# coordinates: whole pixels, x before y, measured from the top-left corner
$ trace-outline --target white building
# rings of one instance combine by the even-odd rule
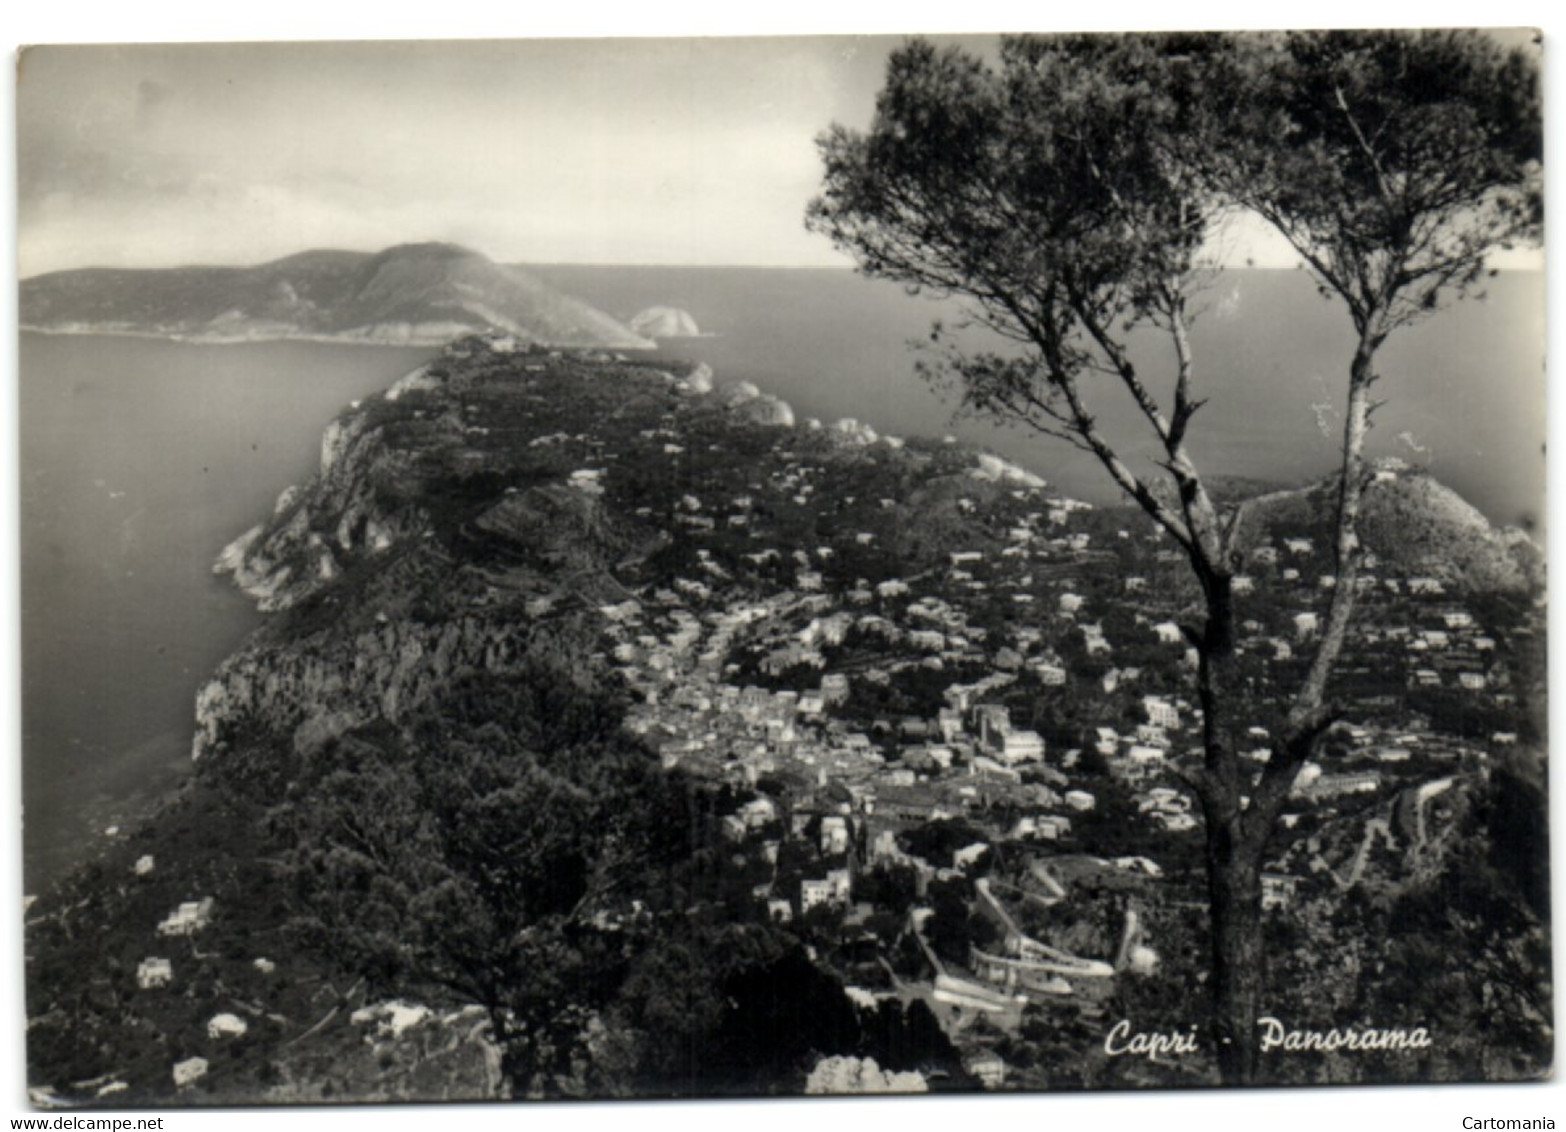
[[[845,853],[849,846],[849,833],[845,817],[830,814],[822,819],[819,839],[821,854],[835,855]]]
[[[959,869],[975,862],[990,848],[986,842],[975,842],[953,851],[953,867]]]
[[[1293,903],[1299,881],[1297,877],[1275,873],[1263,873],[1261,878],[1262,884],[1262,910],[1288,907]]]
[[[184,1087],[193,1083],[206,1075],[208,1068],[208,1063],[206,1059],[198,1057],[193,1057],[174,1064],[172,1068],[173,1081],[177,1087]]]
[[[198,902],[184,902],[163,921],[158,925],[157,930],[160,935],[191,935],[203,929],[209,921],[213,904],[212,898],[208,897]]]
[[[1070,819],[1062,815],[1040,815],[1035,820],[1035,836],[1048,840],[1058,841],[1070,836],[1071,830],[1071,824]]]
[[[1136,739],[1138,743],[1167,749],[1170,745],[1168,734],[1163,727],[1149,723],[1138,724],[1136,731]]]
[[[1043,662],[1035,666],[1035,671],[1044,685],[1049,686],[1063,686],[1066,682],[1067,673],[1064,668],[1057,664]]]
[[[818,880],[806,879],[801,881],[801,892],[800,903],[802,912],[807,912],[816,907],[836,903],[834,886],[831,881],[823,879]]]
[[[1178,711],[1168,700],[1158,696],[1144,696],[1142,703],[1150,724],[1157,727],[1176,731],[1180,726],[1180,719]]]
[[[1044,757],[1045,747],[1043,739],[1037,732],[1030,730],[1009,731],[1003,736],[997,753],[1002,761],[1009,765],[1027,761],[1039,761]]]
[[[172,964],[168,958],[148,957],[138,965],[137,974],[138,986],[142,989],[150,989],[165,986],[172,980]]]
[[[207,1028],[209,1039],[216,1040],[227,1037],[237,1038],[242,1036],[248,1031],[248,1025],[244,1020],[231,1013],[220,1013],[209,1020]]]

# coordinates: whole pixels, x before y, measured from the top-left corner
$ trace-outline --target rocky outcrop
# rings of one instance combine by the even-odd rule
[[[669,544],[668,534],[654,525],[640,532],[630,514],[615,507],[617,448],[592,438],[606,417],[597,409],[567,428],[573,382],[588,379],[608,405],[665,404],[662,421],[684,412],[694,421],[724,420],[738,427],[793,428],[793,407],[744,380],[715,390],[709,367],[638,366],[593,354],[554,356],[523,347],[512,334],[464,337],[377,396],[356,403],[326,426],[315,477],[282,493],[270,519],[233,540],[214,564],[273,617],[246,647],[223,663],[198,693],[192,753],[199,760],[221,755],[258,726],[303,753],[371,722],[402,726],[443,687],[464,673],[510,674],[523,667],[536,618],[549,614],[567,588],[591,604],[624,599],[610,565],[640,562]],[[866,445],[898,450],[902,444],[857,421],[843,420],[811,441],[838,459],[857,461]],[[644,437],[659,460],[684,450],[680,429],[638,427],[626,435]],[[998,463],[992,481],[1021,481],[1019,471]],[[987,488],[964,477],[953,477],[958,492]],[[644,424],[659,423],[659,413],[648,407]],[[945,529],[933,520],[908,528]]]
[[[293,1051],[278,1059],[273,1070],[277,1080],[259,1099],[272,1104],[317,1104],[347,1097],[361,1103],[417,1102],[430,1103],[507,1099],[500,1053],[484,1010],[477,1007],[440,1011],[400,1001],[388,1001],[360,1008],[338,1023],[320,1049]]]
[[[880,436],[874,428],[853,418],[842,418],[830,425],[830,432],[844,443],[855,445],[868,445],[876,443]]]
[[[986,453],[982,453],[977,456],[977,467],[971,472],[972,478],[994,483],[1003,483],[1034,490],[1043,489],[1047,484],[1043,478],[997,456]]]
[[[795,417],[792,407],[786,402],[772,395],[762,393],[756,385],[748,381],[742,381],[726,387],[717,394],[722,404],[731,411],[735,419],[751,423],[775,427],[794,427]]]
[[[694,317],[684,310],[667,306],[652,306],[641,311],[630,320],[629,325],[634,332],[648,338],[659,339],[694,337],[701,335]]]
[[[740,406],[754,400],[760,396],[760,390],[754,383],[747,381],[740,381],[724,388],[719,395],[724,405],[731,408]]]
[[[704,394],[711,393],[713,389],[713,372],[707,364],[701,363],[683,382],[683,390],[696,394]]]
[[[224,662],[197,694],[192,757],[198,759],[224,749],[235,728],[246,721],[262,721],[269,730],[311,746],[375,718],[398,723],[455,675],[467,672],[505,673],[520,668],[528,641],[527,623],[508,617],[472,617],[432,626],[401,618],[346,638],[332,634],[282,650],[262,640]]]
[[[1402,573],[1430,575],[1464,590],[1527,593],[1543,582],[1541,577],[1530,577],[1530,569],[1543,561],[1526,553],[1531,544],[1494,528],[1483,514],[1447,486],[1424,474],[1406,472],[1393,479],[1380,479],[1367,490],[1363,508],[1362,528],[1367,545]]]
[[[442,379],[431,374],[430,367],[426,365],[418,368],[401,378],[388,389],[385,394],[386,399],[394,401],[400,398],[404,393],[438,388]]]
[[[474,425],[463,411],[463,397],[491,396],[499,413],[531,410],[542,398],[520,395],[543,364],[517,356],[507,339],[468,338],[454,344],[439,358],[332,420],[323,434],[319,470],[309,483],[285,490],[271,518],[227,545],[214,564],[274,618],[239,652],[222,664],[198,694],[192,753],[198,760],[225,751],[234,735],[257,722],[276,735],[310,746],[372,720],[398,725],[446,683],[462,673],[507,674],[523,663],[535,613],[551,607],[562,584],[595,601],[616,597],[607,566],[637,552],[636,534],[606,513],[601,467],[577,461],[571,436],[538,428],[540,435]],[[676,398],[674,373],[625,366],[626,381],[643,393]],[[758,394],[740,406],[780,417],[788,407]],[[559,367],[619,365],[558,359],[553,378],[568,383]],[[477,388],[493,372],[496,385]]]
[[[928,1084],[922,1073],[915,1071],[896,1072],[882,1069],[874,1059],[848,1056],[831,1056],[818,1061],[807,1079],[804,1092],[809,1095],[854,1095],[922,1093],[928,1091]]]
[[[776,427],[794,427],[795,417],[792,407],[786,402],[774,396],[763,394],[740,406],[736,415],[742,420],[761,425]]]

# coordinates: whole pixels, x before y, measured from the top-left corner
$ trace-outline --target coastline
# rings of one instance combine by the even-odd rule
[[[143,339],[199,346],[260,344],[282,342],[401,348],[437,348],[472,334],[489,333],[478,329],[455,335],[424,336],[395,339],[374,337],[299,333],[235,336],[200,334],[186,334],[118,328],[86,327],[50,327],[22,324],[18,326],[19,332],[54,337],[91,337]],[[540,342],[540,346],[551,349],[625,351],[647,354],[660,348],[657,342],[642,345],[589,346]],[[719,337],[714,334],[700,337]]]

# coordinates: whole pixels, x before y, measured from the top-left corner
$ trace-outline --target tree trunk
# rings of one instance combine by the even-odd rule
[[[1364,557],[1358,527],[1366,477],[1363,449],[1368,432],[1372,406],[1369,391],[1376,379],[1373,369],[1374,354],[1382,339],[1374,326],[1362,332],[1351,365],[1342,452],[1338,510],[1335,525],[1334,551],[1336,563],[1337,581],[1321,637],[1303,686],[1296,699],[1295,709],[1299,714],[1315,709],[1325,701],[1328,679],[1346,640],[1356,601],[1360,563]]]
[[[1334,547],[1338,577],[1321,640],[1291,712],[1291,728],[1258,784],[1241,761],[1234,741],[1236,688],[1232,602],[1227,574],[1193,552],[1193,561],[1206,593],[1209,620],[1201,642],[1200,695],[1204,712],[1205,771],[1201,791],[1206,827],[1214,996],[1213,1040],[1223,1082],[1236,1085],[1255,1084],[1258,1065],[1257,1028],[1263,983],[1261,931],[1261,870],[1269,835],[1294,780],[1326,722],[1326,684],[1344,645],[1354,607],[1362,550],[1357,527],[1366,474],[1363,451],[1371,409],[1369,390],[1374,381],[1373,358],[1382,336],[1377,319],[1369,319],[1362,331],[1351,366]]]
[[[1241,762],[1235,740],[1237,684],[1231,577],[1199,560],[1195,563],[1203,582],[1209,616],[1200,643],[1199,697],[1202,705],[1205,764],[1201,795],[1205,818],[1213,983],[1212,1038],[1222,1078],[1226,1084],[1251,1084],[1255,1075],[1255,1031],[1260,1003],[1262,975],[1260,928],[1260,866],[1266,831],[1259,837],[1246,823],[1243,801],[1250,788],[1250,774]]]
[[[1262,987],[1260,852],[1246,839],[1221,838],[1222,846],[1215,846],[1209,836],[1209,886],[1211,910],[1215,1012],[1214,1029],[1215,1050],[1222,1079],[1226,1084],[1245,1085],[1255,1083],[1257,1066],[1256,1024],[1259,1016]]]

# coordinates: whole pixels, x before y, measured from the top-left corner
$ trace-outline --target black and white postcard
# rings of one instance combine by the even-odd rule
[[[1540,1081],[1554,1064],[1546,716],[1542,42],[1529,29],[220,43],[28,47],[17,62],[22,793],[27,1095],[42,1110],[894,1094],[1019,1093]]]

